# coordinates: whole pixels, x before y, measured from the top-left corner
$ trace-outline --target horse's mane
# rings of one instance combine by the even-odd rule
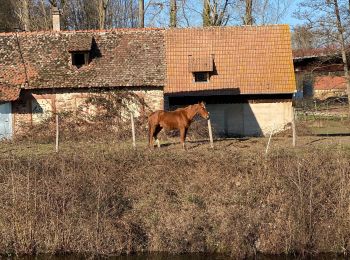
[[[194,106],[195,105],[189,105],[189,106],[178,108],[175,110],[173,111],[179,111],[182,110],[180,111],[188,109]]]

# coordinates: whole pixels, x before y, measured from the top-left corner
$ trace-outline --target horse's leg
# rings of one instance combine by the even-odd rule
[[[155,138],[157,145],[158,148],[160,148],[160,144],[159,140],[157,136],[162,129],[163,128],[159,125],[157,126],[156,126],[153,136]]]
[[[184,138],[184,142],[186,142],[186,139],[188,131],[188,127],[186,128],[185,129]]]
[[[153,139],[155,128],[156,127],[150,124],[149,127],[149,148],[154,148],[153,141]]]
[[[185,141],[187,130],[186,128],[181,128],[180,131],[180,138],[183,149],[186,149],[185,145]]]

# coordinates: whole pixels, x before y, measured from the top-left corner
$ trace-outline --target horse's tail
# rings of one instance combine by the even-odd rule
[[[154,116],[157,112],[156,110],[154,113],[153,111],[150,115],[149,113],[148,120],[148,143],[150,144],[151,140],[152,136],[151,138],[151,133],[152,125],[155,124],[154,120],[155,122]]]

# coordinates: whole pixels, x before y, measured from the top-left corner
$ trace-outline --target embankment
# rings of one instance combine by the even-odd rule
[[[184,152],[177,149],[163,149],[157,152],[133,151],[128,149],[112,150],[102,148],[97,151],[83,150],[41,155],[9,155],[0,157],[0,253],[8,254],[59,253],[65,252],[109,254],[127,253],[137,251],[193,252],[224,252],[241,257],[259,252],[273,254],[297,252],[303,253],[336,252],[342,253],[350,250],[350,152],[346,150],[311,149],[300,152],[278,149],[268,156],[257,153],[244,153],[221,150],[199,150]]]

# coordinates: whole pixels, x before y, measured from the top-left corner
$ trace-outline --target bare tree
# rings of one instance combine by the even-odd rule
[[[176,0],[170,0],[170,27],[176,27],[177,25],[177,4]]]
[[[229,19],[229,16],[228,9],[230,1],[228,0],[204,0],[203,11],[202,15],[203,19],[203,26],[219,26],[226,25]]]
[[[14,0],[10,2],[12,2],[13,12],[15,13],[17,22],[19,27],[23,30],[27,31],[44,30],[48,30],[51,26],[50,19],[51,21],[50,14],[50,5],[53,0],[48,1],[44,0]]]
[[[272,24],[279,23],[286,14],[291,4],[294,0],[181,0],[179,3],[179,10],[180,10],[178,18],[180,24],[183,23],[187,26],[199,25],[198,22],[197,16],[200,16],[203,26],[210,26],[214,25],[219,26],[228,25],[251,24]],[[201,6],[202,10],[197,9]]]
[[[208,0],[204,0],[203,3],[203,15],[202,13],[203,19],[203,25],[204,27],[212,25],[211,24],[211,17],[210,2]]]
[[[1,5],[0,12],[0,32],[5,31],[5,32],[14,30],[14,28],[19,26],[19,20],[17,15],[16,14],[16,4],[14,1],[8,0],[0,0],[0,7]]]
[[[350,34],[348,27],[343,24],[349,24],[350,17],[349,8],[349,0],[320,0],[308,1],[304,0],[299,5],[299,12],[295,14],[297,18],[305,21],[305,25],[311,28],[313,32],[321,41],[324,46],[331,46],[338,51],[338,55],[342,56],[342,63],[344,71],[344,76],[347,82],[347,88],[348,100],[350,96],[350,88],[349,67],[347,59],[347,48],[346,48]],[[350,115],[350,101],[349,103],[349,117]]]
[[[15,7],[14,5],[15,11],[15,13],[19,22],[19,24],[22,30],[27,31],[31,30],[30,29],[29,11],[29,7],[30,5],[29,0],[19,0],[15,1]]]
[[[311,49],[317,46],[317,38],[309,27],[304,25],[300,25],[302,26],[296,26],[293,28],[292,37],[292,45],[293,49]]]
[[[235,1],[232,1],[233,9],[232,7],[231,16],[233,21],[240,21],[244,24],[255,24],[260,25],[271,24],[275,24],[280,23],[282,19],[286,14],[290,7],[292,2],[297,0],[239,0]]]
[[[106,16],[109,0],[97,0],[98,11],[99,25],[99,29],[105,29]]]
[[[252,10],[253,12],[252,1],[253,0],[245,0],[245,12],[244,21],[244,25],[252,25],[253,23]]]
[[[254,22],[257,24],[274,24],[279,23],[284,16],[285,16],[291,5],[294,0],[255,0],[253,9],[254,17]]]
[[[143,28],[144,26],[144,0],[139,0],[139,6],[138,4],[139,12],[139,27]]]
[[[60,4],[62,12],[62,22],[68,30],[71,29],[77,30],[84,29],[100,29],[122,27],[134,27],[138,26],[138,0],[93,0],[95,1],[87,0],[72,0],[66,1],[60,0]]]
[[[287,3],[294,0],[0,0],[0,3],[5,2],[0,9],[0,24],[9,24],[9,19],[11,12],[5,12],[2,10],[12,8],[15,19],[21,28],[28,30],[48,30],[51,26],[51,16],[50,7],[55,6],[61,10],[61,25],[64,30],[98,29],[122,27],[150,26],[161,27],[172,26],[183,27],[198,26],[202,24],[205,26],[221,26],[237,24],[261,24],[277,22],[283,15],[288,6]]]
[[[344,75],[347,81],[347,91],[348,95],[349,111],[349,118],[350,116],[350,84],[349,69],[346,52],[345,38],[344,33],[345,33],[345,29],[343,26],[340,12],[340,8],[338,2],[338,0],[327,0],[327,4],[333,4],[334,6],[334,11],[336,19],[336,24],[338,37],[340,46],[343,64],[344,71]]]

